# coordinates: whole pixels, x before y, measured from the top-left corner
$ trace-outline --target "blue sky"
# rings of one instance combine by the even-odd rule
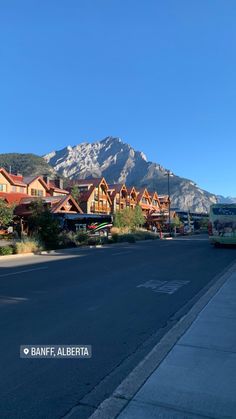
[[[178,174],[195,180],[200,186],[214,193],[236,196],[235,167],[236,145],[235,137],[236,129],[236,0],[43,0],[0,0],[0,152],[30,152],[41,154],[83,141],[91,142],[111,135],[120,137],[137,149],[144,151],[148,158],[161,164]]]

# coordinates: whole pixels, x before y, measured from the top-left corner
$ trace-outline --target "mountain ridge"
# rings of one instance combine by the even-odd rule
[[[129,186],[146,187],[151,191],[157,190],[160,195],[168,193],[167,186],[167,169],[157,163],[148,160],[143,152],[135,150],[132,146],[115,137],[106,137],[105,139],[92,143],[82,142],[74,146],[69,145],[60,150],[51,152],[43,156],[46,162],[50,165],[60,174],[71,179],[79,178],[98,177],[104,176],[109,183],[125,183]],[[200,188],[195,182],[189,179],[179,177],[170,171],[171,176],[170,181],[170,191],[172,206],[182,210],[189,210],[197,212],[208,212],[210,205],[217,202],[217,196]]]

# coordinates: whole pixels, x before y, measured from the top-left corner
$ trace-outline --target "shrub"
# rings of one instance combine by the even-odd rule
[[[85,232],[81,232],[83,231],[79,232],[76,234],[76,238],[77,242],[81,244],[82,243],[87,243],[88,239],[88,234]]]
[[[62,231],[58,236],[58,246],[62,248],[71,247],[76,247],[77,245],[77,237],[75,233],[70,231],[69,232],[65,231]]]
[[[42,249],[42,248],[38,240],[33,238],[29,239],[26,238],[23,240],[15,243],[15,253],[19,254],[28,253],[33,253],[38,251]]]
[[[121,231],[121,229],[117,227],[112,227],[110,233],[111,231],[111,234],[112,236],[116,234],[117,236]]]
[[[136,240],[135,236],[131,234],[132,235],[128,235],[127,238],[127,242],[130,243],[135,243],[136,241]]]
[[[102,244],[106,244],[110,243],[110,239],[108,237],[104,236],[103,236],[101,237],[100,238],[100,243]]]
[[[157,234],[147,231],[138,231],[134,233],[134,235],[137,241],[138,240],[154,240],[158,238]]]
[[[115,244],[116,243],[119,241],[119,237],[118,233],[113,233],[112,236],[112,240]]]
[[[4,246],[2,247],[1,245],[0,250],[0,255],[9,255],[13,254],[13,250],[14,250],[12,246]]]
[[[121,242],[135,243],[136,239],[135,241],[135,237],[133,233],[132,235],[131,233],[129,234],[123,234],[119,235],[119,237],[118,241]]]
[[[118,242],[122,242],[135,243],[136,241],[143,240],[150,240],[150,239],[154,240],[158,238],[158,235],[148,231],[142,230],[138,230],[132,233],[128,233],[112,234],[112,240],[114,243]]]
[[[93,237],[89,237],[88,240],[87,244],[90,245],[96,245],[101,244],[101,238],[99,236],[95,236]]]

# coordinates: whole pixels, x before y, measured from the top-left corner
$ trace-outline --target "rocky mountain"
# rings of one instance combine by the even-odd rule
[[[41,157],[33,154],[9,153],[0,154],[0,167],[4,168],[12,173],[20,173],[25,176],[48,174],[55,175],[54,169],[47,164],[45,160]]]
[[[225,197],[221,195],[217,195],[217,197],[218,203],[227,204],[231,204],[236,203],[236,198],[230,197]]]
[[[128,185],[134,185],[138,188],[142,187],[146,187],[151,191],[157,190],[159,194],[167,194],[167,170],[159,164],[147,160],[146,156],[142,152],[136,151],[129,145],[123,142],[118,138],[108,137],[103,140],[92,144],[88,143],[81,143],[75,146],[69,146],[58,151],[54,151],[44,156],[45,161],[63,176],[73,179],[78,178],[84,179],[84,178],[104,176],[109,183],[120,183],[124,182]],[[211,204],[217,202],[216,196],[198,187],[193,181],[183,178],[171,173],[170,184],[170,193],[173,207],[183,210],[190,210],[198,212],[207,212]]]

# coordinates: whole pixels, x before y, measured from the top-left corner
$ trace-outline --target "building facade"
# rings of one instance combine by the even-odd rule
[[[45,204],[52,212],[76,214],[76,213],[109,215],[127,209],[125,208],[135,209],[136,206],[140,206],[147,221],[150,220],[165,219],[168,215],[170,205],[168,196],[158,196],[157,192],[150,193],[146,187],[138,191],[134,186],[128,187],[124,184],[108,184],[104,178],[80,179],[70,181],[69,191],[63,188],[63,180],[59,177],[52,179],[49,175],[37,176],[28,176],[24,177],[19,174],[10,174],[4,168],[0,168],[0,199],[3,199],[10,204],[16,204],[16,214],[26,214],[29,208],[29,203],[36,199],[41,198]],[[71,193],[76,190],[76,196],[72,197]]]
[[[108,191],[109,189],[107,182],[104,178],[92,178],[94,179],[78,180],[73,180],[71,183],[71,192],[75,187],[78,192],[78,201],[80,206],[84,213],[93,214],[110,214],[112,211],[112,202]]]

